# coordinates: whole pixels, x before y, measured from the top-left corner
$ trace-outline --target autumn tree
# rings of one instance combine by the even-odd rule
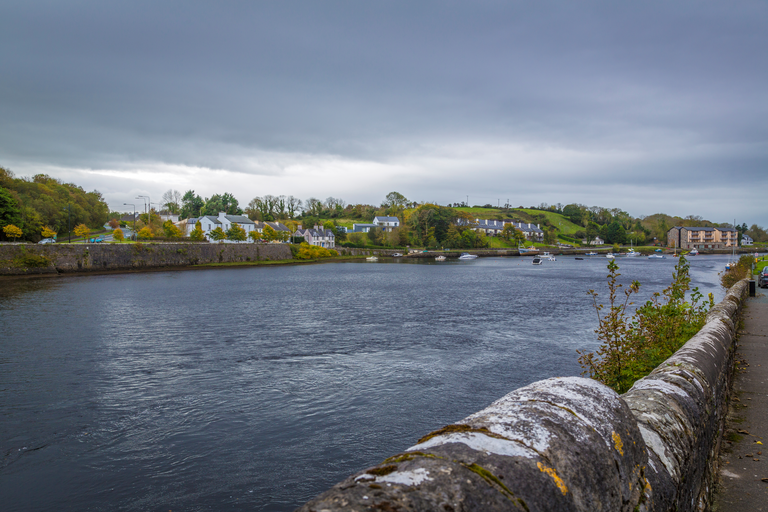
[[[144,240],[150,239],[153,237],[153,233],[149,227],[146,226],[139,230],[138,234],[138,238]]]
[[[195,227],[190,233],[190,239],[196,241],[204,241],[205,238],[200,221],[195,222]]]
[[[8,224],[2,228],[5,236],[9,238],[13,241],[22,236],[23,232],[20,228],[12,224]]]
[[[43,238],[55,238],[57,234],[57,232],[46,226],[42,228],[41,234]]]
[[[262,232],[262,238],[266,240],[267,241],[273,241],[277,239],[277,232],[270,226],[266,224],[265,224],[263,229]]]
[[[124,236],[123,232],[120,228],[116,228],[113,232],[113,239],[119,241],[117,242],[121,242],[124,240]]]
[[[226,235],[227,239],[235,241],[245,241],[247,238],[247,234],[244,228],[239,225],[240,224],[233,223],[228,231],[227,229]]]
[[[181,238],[182,234],[181,230],[169,219],[163,223],[163,230],[165,237],[170,238]]]
[[[222,230],[221,226],[217,226],[216,228],[209,233],[210,238],[211,238],[215,241],[221,241],[227,238],[227,236],[223,229]]]
[[[89,234],[90,234],[90,228],[84,224],[78,224],[74,229],[73,231],[77,237],[82,237],[84,243],[88,241],[87,239]]]

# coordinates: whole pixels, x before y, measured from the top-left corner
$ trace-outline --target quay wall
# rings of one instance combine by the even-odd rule
[[[11,244],[0,244],[0,275],[15,275],[48,274],[101,271],[154,269],[180,267],[212,263],[227,263],[274,260],[288,260],[292,258],[290,247],[286,244],[258,244],[254,243],[236,244],[202,243],[152,243],[118,244],[103,243],[91,244]]]
[[[354,474],[299,509],[303,512],[369,510],[510,511],[708,511],[717,473],[717,455],[726,417],[734,352],[735,325],[748,290],[747,279],[730,288],[724,300],[711,309],[704,328],[671,357],[621,396],[597,381],[575,377],[545,379],[516,390],[469,417],[424,436],[404,452],[396,454],[377,465]]]

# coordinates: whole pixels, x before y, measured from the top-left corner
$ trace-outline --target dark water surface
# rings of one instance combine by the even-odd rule
[[[595,349],[596,316],[586,289],[605,290],[606,258],[579,261],[565,257],[533,267],[529,258],[489,258],[466,262],[346,263],[0,281],[0,506],[7,511],[78,510],[230,510],[290,511],[353,472],[412,446],[420,436],[480,409],[517,387],[551,376],[580,375],[575,349]],[[670,283],[675,260],[619,259],[623,282],[640,279],[645,297]],[[728,257],[699,255],[691,260],[694,284],[723,298],[716,278]]]

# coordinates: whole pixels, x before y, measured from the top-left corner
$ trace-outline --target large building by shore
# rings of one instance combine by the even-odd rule
[[[672,247],[677,247],[683,249],[717,249],[730,248],[738,246],[738,233],[736,229],[732,228],[675,226],[667,232],[667,246]]]

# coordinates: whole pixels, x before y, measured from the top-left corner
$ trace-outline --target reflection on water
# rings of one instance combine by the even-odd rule
[[[579,261],[563,257],[534,268],[528,258],[488,258],[470,262],[356,263],[0,281],[0,448],[3,454],[0,481],[5,510],[93,509],[98,510],[291,510],[349,474],[411,446],[419,436],[468,415],[515,388],[546,377],[579,374],[575,349],[594,348],[595,315],[585,290],[605,291],[605,258]],[[640,279],[644,298],[670,284],[674,260],[649,261],[639,258],[619,261],[622,282]],[[706,292],[717,291],[716,275],[728,257],[692,258],[692,278]]]

